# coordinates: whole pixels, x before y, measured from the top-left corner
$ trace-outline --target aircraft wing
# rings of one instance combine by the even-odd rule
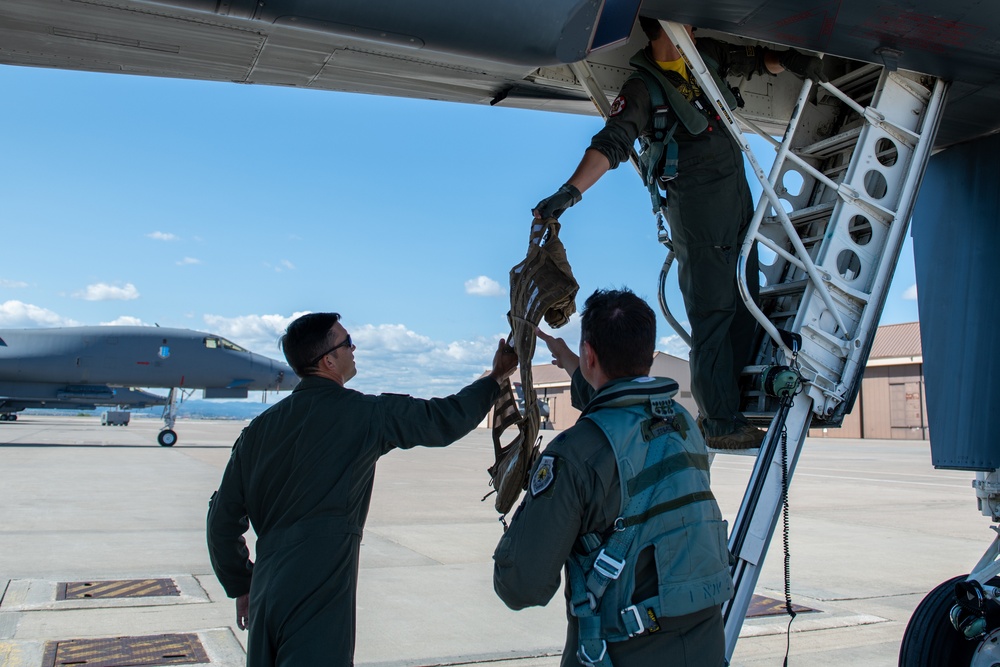
[[[307,2],[287,0],[268,2],[197,0],[0,0],[0,62],[4,64],[297,87],[586,113],[596,112],[567,64],[586,57],[606,94],[613,95],[627,75],[627,57],[645,42],[640,32],[624,43],[639,7],[638,0],[513,0],[503,3],[456,3],[439,0],[406,3],[372,0],[365,2]],[[996,104],[1000,99],[1000,52],[994,35],[1000,33],[1000,5],[972,0],[920,0],[873,3],[867,0],[645,0],[642,13],[746,38],[932,74],[954,82],[937,145],[945,146],[1000,130]]]
[[[89,384],[37,383],[0,383],[0,408],[5,412],[16,412],[29,408],[54,409],[72,409],[89,410],[99,406],[118,406],[136,409],[166,404],[169,398],[137,389]]]

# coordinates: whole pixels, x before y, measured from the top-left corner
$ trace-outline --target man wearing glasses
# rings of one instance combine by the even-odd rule
[[[238,627],[249,630],[247,660],[249,667],[280,665],[352,665],[355,645],[355,608],[361,536],[369,508],[377,459],[393,449],[420,446],[444,447],[464,436],[481,422],[499,394],[501,381],[517,368],[517,355],[501,340],[493,359],[491,372],[450,397],[425,400],[397,394],[367,395],[344,387],[357,373],[352,340],[336,313],[313,313],[292,321],[280,342],[288,363],[302,379],[290,395],[254,419],[237,440],[220,485],[210,502],[207,524],[208,547],[213,568],[228,596],[236,599]],[[257,562],[251,562],[243,535],[251,524],[257,535]]]

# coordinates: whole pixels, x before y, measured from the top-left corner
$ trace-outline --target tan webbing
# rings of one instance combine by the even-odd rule
[[[532,377],[531,362],[535,352],[536,336],[535,330],[543,317],[550,327],[559,328],[568,322],[575,309],[575,297],[579,288],[567,259],[565,249],[558,237],[560,225],[554,217],[543,220],[534,220],[526,258],[510,270],[510,294],[511,308],[507,316],[512,330],[508,341],[515,349],[519,360],[521,383],[525,414],[520,414],[509,379],[505,383],[493,409],[492,431],[495,453],[495,463],[489,470],[492,485],[496,491],[495,509],[502,515],[507,514],[527,485],[528,476],[539,449],[540,414]],[[518,428],[518,435],[506,446],[501,444],[502,433],[513,424]]]

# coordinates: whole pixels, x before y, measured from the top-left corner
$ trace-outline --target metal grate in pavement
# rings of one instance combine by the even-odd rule
[[[121,667],[162,666],[188,664],[209,663],[209,659],[197,634],[165,634],[149,636],[62,640],[46,642],[42,667],[63,667],[74,666],[97,667]]]

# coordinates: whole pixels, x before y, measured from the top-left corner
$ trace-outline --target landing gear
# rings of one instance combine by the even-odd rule
[[[174,445],[178,439],[176,432],[173,430],[179,405],[182,402],[192,394],[193,390],[186,391],[179,388],[171,388],[164,408],[162,417],[165,425],[157,437],[157,441],[161,446],[170,447]]]
[[[960,575],[937,586],[917,606],[908,624],[901,643],[898,667],[949,667],[954,666],[991,667],[1000,661],[1000,629],[994,616],[991,626],[983,627],[984,636],[968,639],[955,628],[951,618],[953,609],[956,605],[955,585],[967,579],[967,575]],[[993,587],[1000,586],[1000,578],[993,578],[986,586]]]
[[[17,413],[0,413],[0,421],[17,421]]]
[[[157,440],[160,445],[166,447],[172,447],[177,441],[177,434],[171,429],[168,428],[160,431],[157,437]]]

